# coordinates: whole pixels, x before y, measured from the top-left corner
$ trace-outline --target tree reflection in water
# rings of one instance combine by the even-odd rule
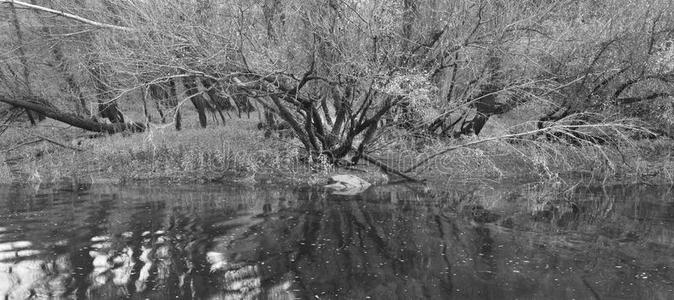
[[[93,187],[91,191],[70,192],[43,190],[34,195],[17,188],[1,190],[0,249],[0,294],[7,298],[44,297],[158,299],[282,299],[313,298],[327,299],[506,298],[588,298],[608,296],[642,297],[668,299],[672,294],[673,241],[674,207],[671,202],[651,200],[642,202],[616,201],[617,194],[627,198],[625,191],[585,191],[577,197],[598,197],[584,204],[577,201],[585,215],[574,215],[573,222],[559,222],[560,218],[541,219],[517,205],[542,198],[541,191],[524,189],[488,192],[483,189],[457,190],[433,197],[416,193],[401,187],[375,188],[358,197],[328,195],[322,190],[273,188],[254,190],[241,187],[180,186],[176,187]],[[462,207],[484,207],[509,216],[478,223],[473,213],[462,213]],[[506,202],[515,193],[521,200]],[[644,196],[643,192],[635,191],[632,195]],[[623,225],[610,227],[611,222]]]

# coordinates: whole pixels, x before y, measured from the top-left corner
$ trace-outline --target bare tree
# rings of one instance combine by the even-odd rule
[[[11,3],[44,14],[59,16],[72,25],[60,35],[76,35],[83,44],[80,61],[86,65],[98,97],[99,113],[117,124],[127,120],[115,104],[123,98],[149,112],[148,99],[157,99],[175,110],[176,128],[180,128],[179,108],[188,101],[196,108],[201,127],[207,126],[209,112],[223,120],[226,108],[250,112],[254,106],[264,108],[268,123],[281,123],[292,130],[311,157],[324,155],[336,164],[365,158],[385,126],[393,124],[407,132],[427,135],[457,137],[481,133],[492,116],[518,109],[535,111],[524,122],[538,123],[541,130],[560,121],[582,124],[602,122],[607,118],[587,118],[592,115],[610,115],[619,110],[621,115],[632,115],[627,106],[671,99],[671,58],[664,59],[667,40],[672,39],[671,1],[659,0],[639,8],[622,0],[607,4],[594,1],[427,1],[405,0],[333,1],[263,0],[232,3],[214,0],[184,1],[97,1],[55,2],[50,7],[16,1]],[[591,133],[576,132],[573,138],[599,143],[606,139]],[[641,17],[613,23],[628,9]],[[53,51],[54,61],[66,61]],[[657,115],[657,108],[646,111]],[[580,2],[586,9],[576,10]],[[65,82],[75,82],[64,75]]]

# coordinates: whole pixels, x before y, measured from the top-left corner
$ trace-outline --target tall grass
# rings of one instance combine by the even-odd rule
[[[257,119],[229,120],[228,125],[202,129],[192,125],[181,131],[153,126],[147,132],[133,135],[114,135],[95,138],[75,138],[84,134],[74,129],[28,128],[5,133],[2,148],[7,159],[22,159],[15,169],[23,176],[13,175],[3,158],[0,162],[0,182],[8,182],[39,173],[45,183],[68,178],[92,177],[107,182],[120,182],[130,180],[153,180],[191,182],[239,180],[247,183],[289,180],[294,183],[320,184],[328,175],[343,171],[318,158],[312,164],[303,159],[305,155],[298,141],[290,140],[266,139],[255,127]],[[435,157],[422,167],[414,171],[413,176],[430,181],[440,188],[449,181],[473,182],[477,181],[562,182],[571,177],[582,177],[601,182],[627,179],[631,182],[643,180],[674,181],[671,140],[645,140],[636,142],[625,139],[615,139],[610,145],[574,144],[548,140],[543,136],[514,139],[502,139],[496,138],[514,132],[524,132],[528,129],[494,130],[485,136],[457,139],[445,139],[427,136],[413,136],[402,130],[391,130],[380,136],[372,148],[372,154],[394,167],[403,170],[430,156],[454,147],[454,150]],[[379,175],[377,166],[361,166],[355,168],[374,172],[365,173],[356,171],[367,180],[378,182],[386,178]],[[43,141],[27,133],[31,132],[57,140],[84,151],[79,151]]]
[[[113,135],[91,139],[85,138],[75,139],[72,143],[85,151],[76,151],[49,144],[35,146],[25,153],[41,153],[39,157],[28,154],[23,157],[28,161],[34,161],[35,168],[48,180],[54,181],[64,177],[77,176],[92,176],[96,178],[112,178],[118,181],[145,179],[158,179],[199,182],[225,179],[229,176],[235,179],[243,176],[252,177],[259,173],[269,172],[297,166],[299,151],[293,141],[284,141],[264,139],[261,132],[253,129],[254,120],[237,120],[224,127],[213,127],[205,129],[190,128],[180,131],[175,131],[171,128],[153,127],[145,133],[132,135]],[[28,175],[34,171],[29,163],[24,163],[21,172]]]
[[[405,170],[413,170],[419,178],[429,178],[433,181],[441,184],[447,181],[517,180],[547,182],[562,182],[567,178],[585,178],[600,183],[618,180],[672,182],[672,141],[664,139],[652,140],[634,140],[631,135],[649,132],[631,119],[618,119],[596,124],[565,125],[559,124],[541,129],[536,129],[536,124],[524,123],[507,129],[493,130],[480,136],[469,136],[458,139],[445,139],[422,135],[414,136],[393,131],[387,136],[383,136],[375,148],[393,164]],[[581,134],[591,134],[602,139],[601,143],[583,139]],[[501,124],[495,124],[495,128],[506,128]]]

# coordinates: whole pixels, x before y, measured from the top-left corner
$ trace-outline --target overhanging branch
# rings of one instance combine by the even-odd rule
[[[114,123],[110,124],[106,123],[100,123],[93,120],[85,119],[73,114],[62,112],[52,108],[26,100],[11,99],[0,96],[0,102],[6,103],[38,112],[49,118],[51,118],[88,131],[98,132],[115,133],[125,131],[145,131],[145,125],[140,123],[130,122],[132,123]]]
[[[135,31],[136,29],[128,27],[120,26],[98,22],[82,17],[62,11],[49,8],[41,6],[31,4],[19,1],[9,0],[0,0],[0,3],[12,4],[35,10],[49,13],[53,14],[74,20],[86,24],[101,28],[105,28],[109,29],[120,30],[129,32],[131,31]]]

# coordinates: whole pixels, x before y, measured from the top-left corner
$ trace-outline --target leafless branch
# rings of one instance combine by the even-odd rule
[[[35,10],[49,13],[64,17],[70,19],[75,20],[79,22],[97,27],[124,31],[131,32],[137,30],[133,28],[115,25],[103,23],[88,19],[77,15],[71,14],[66,12],[45,7],[31,4],[19,1],[11,0],[0,0],[0,4],[12,4]]]

